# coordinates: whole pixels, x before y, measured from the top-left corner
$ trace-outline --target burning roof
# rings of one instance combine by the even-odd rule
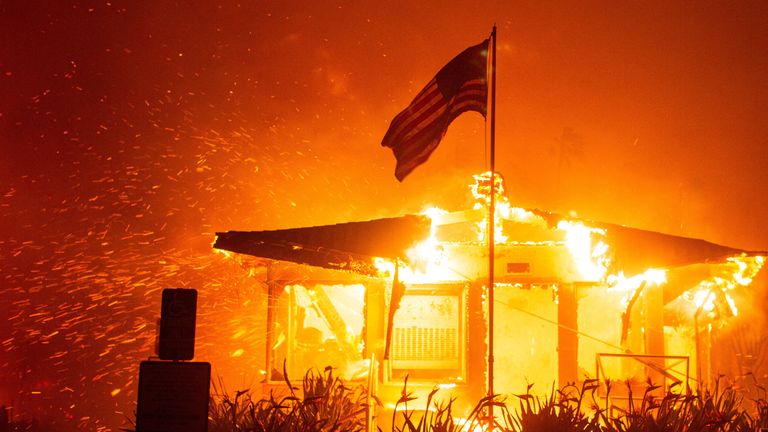
[[[512,207],[504,193],[503,180],[498,176],[495,184],[497,199],[495,218],[495,265],[498,282],[600,283],[605,281],[611,286],[636,285],[642,282],[663,283],[669,270],[675,270],[674,279],[697,273],[694,285],[686,281],[664,289],[665,304],[688,291],[709,293],[714,286],[724,292],[736,285],[748,285],[762,266],[768,253],[743,250],[700,240],[607,223],[594,222],[543,211]],[[213,246],[218,249],[264,258],[352,272],[369,276],[390,277],[394,274],[394,260],[400,260],[400,280],[406,283],[427,283],[483,280],[488,275],[486,230],[490,174],[476,175],[472,193],[477,202],[473,209],[453,212],[430,208],[425,214],[321,226],[265,231],[231,231],[219,233]]]
[[[531,210],[531,212],[545,219],[550,226],[556,226],[560,221],[567,220],[577,222],[604,232],[605,241],[611,248],[613,252],[611,257],[612,267],[620,269],[629,274],[636,274],[644,271],[649,268],[671,268],[700,263],[724,262],[726,258],[743,255],[750,256],[765,256],[767,252],[750,251],[721,245],[698,239],[678,236],[623,226],[615,224],[589,221],[567,217],[539,210]]]
[[[310,227],[263,231],[230,231],[218,234],[213,248],[259,257],[287,261],[338,270],[349,270],[368,275],[377,273],[371,261],[375,257],[383,257],[393,259],[404,256],[407,250],[420,241],[429,237],[431,223],[428,217],[410,215],[401,217]]]
[[[432,220],[426,216],[409,215],[400,217],[299,228],[259,231],[236,231],[218,232],[213,248],[258,257],[304,264],[338,270],[349,270],[368,275],[375,274],[371,261],[375,257],[390,258],[406,258],[408,249],[429,238]],[[533,209],[529,212],[541,218],[553,229],[563,220],[600,230],[611,249],[611,267],[632,274],[640,273],[649,268],[673,268],[699,263],[724,262],[728,257],[766,255],[767,253],[744,250],[720,245],[703,240],[672,235],[607,223],[591,222]],[[464,212],[455,212],[462,215],[458,223],[473,219]],[[524,242],[530,239],[513,239]],[[442,215],[442,220],[449,219]]]

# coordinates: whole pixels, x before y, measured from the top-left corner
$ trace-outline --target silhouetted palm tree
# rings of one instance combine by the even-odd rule
[[[559,138],[554,138],[557,144],[551,148],[551,152],[557,159],[557,168],[556,187],[560,191],[562,172],[564,167],[570,167],[572,161],[583,156],[584,141],[583,137],[572,128],[565,126]]]

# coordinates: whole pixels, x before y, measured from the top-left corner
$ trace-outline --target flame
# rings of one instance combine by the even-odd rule
[[[547,226],[545,219],[537,215],[530,211],[523,208],[517,207],[510,207],[506,216],[510,220],[517,222],[540,226],[543,227]]]
[[[406,251],[407,263],[399,261],[398,277],[401,282],[408,283],[427,283],[463,280],[463,277],[449,267],[444,259],[444,251],[442,243],[436,237],[437,228],[436,219],[449,212],[437,207],[430,207],[420,213],[432,221],[429,238],[417,244]],[[379,274],[384,277],[393,277],[395,270],[395,261],[386,258],[374,257],[373,263]]]
[[[233,254],[231,252],[221,249],[213,248],[214,253],[217,253],[222,255],[226,258],[232,258]]]
[[[684,297],[695,305],[697,312],[702,311],[712,315],[716,310],[731,316],[737,316],[739,312],[735,301],[729,293],[740,286],[747,286],[751,284],[753,279],[765,263],[765,256],[743,256],[727,258],[722,273],[702,281],[694,288],[685,293]]]
[[[437,220],[449,212],[432,206],[421,213],[432,220],[430,237],[407,251],[408,263],[401,263],[398,272],[399,279],[406,283],[420,283],[463,280],[463,276],[458,274],[447,266],[443,245],[436,237]],[[605,278],[609,262],[608,255],[608,243],[596,237],[605,235],[605,229],[589,227],[580,222],[564,220],[558,223],[557,229],[565,233],[564,244],[572,256],[579,274],[585,280],[599,281]],[[508,236],[503,232],[504,220],[531,224],[546,227],[547,223],[541,216],[522,208],[511,206],[508,199],[504,194],[504,184],[501,176],[496,173],[494,187],[496,194],[494,219],[495,223],[494,243],[501,244],[510,242]],[[490,171],[474,176],[475,184],[470,187],[475,200],[474,210],[486,210],[489,203],[491,190],[490,183]],[[392,260],[375,257],[374,264],[381,276],[394,276],[395,264]],[[477,223],[478,231],[478,241],[486,241],[488,218],[483,218]]]
[[[694,293],[693,297],[693,301],[696,306],[697,310],[700,309],[706,312],[709,312],[713,311],[715,307],[714,302],[714,293],[709,289],[701,289]]]
[[[733,275],[733,280],[737,285],[746,286],[750,285],[757,274],[765,263],[765,257],[761,256],[750,257],[744,256],[727,258],[728,263],[736,266]]]
[[[738,309],[733,298],[728,294],[726,292],[725,298],[728,305],[731,310],[733,315],[736,316],[738,315]]]
[[[429,238],[434,238],[436,234],[437,225],[433,222],[441,216],[448,214],[448,211],[445,210],[438,207],[430,207],[421,212],[421,214],[428,217],[432,221],[431,228],[431,237]]]
[[[593,235],[605,236],[605,230],[597,228],[587,227],[583,223],[563,220],[558,223],[557,228],[559,230],[565,231],[566,236],[565,241],[565,245],[572,256],[579,272],[588,279],[596,281],[604,279],[607,272],[609,261],[607,256],[608,246],[605,242],[601,240],[593,243]]]
[[[503,231],[502,219],[509,219],[512,213],[511,206],[505,192],[503,177],[499,173],[495,173],[493,190],[495,191],[494,204],[494,244],[505,243],[509,240]],[[476,210],[489,208],[490,204],[491,190],[490,183],[491,172],[489,171],[480,174],[474,175],[475,183],[470,186],[472,194],[476,201],[473,207]],[[477,223],[478,229],[478,241],[486,241],[488,217]]]
[[[462,280],[462,277],[453,270],[446,266],[443,260],[443,253],[441,245],[433,238],[418,244],[406,252],[410,264],[399,262],[398,277],[401,282],[408,283],[429,283],[433,282]],[[381,276],[386,277],[393,277],[395,270],[395,262],[389,259],[376,257],[373,261],[375,267]]]
[[[606,281],[609,287],[608,292],[613,291],[626,292],[627,294],[621,302],[626,305],[633,293],[645,283],[651,286],[658,286],[667,282],[667,270],[650,268],[644,272],[630,277],[625,277],[624,273],[620,272],[615,275],[611,275],[607,276]]]

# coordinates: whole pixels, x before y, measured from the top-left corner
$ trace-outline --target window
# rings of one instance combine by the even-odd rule
[[[290,380],[300,380],[308,370],[315,369],[321,372],[328,366],[334,367],[335,374],[347,380],[366,378],[368,371],[368,361],[362,358],[365,296],[365,287],[359,284],[349,285],[298,284],[286,286],[277,303],[277,312],[273,329],[271,380],[278,381],[283,380],[282,371],[284,361]]]
[[[432,285],[427,286],[408,287],[394,318],[393,327],[389,371],[391,379],[401,379],[406,375],[415,379],[443,379],[451,381],[465,381],[465,362],[466,354],[465,333],[465,286],[449,285]]]

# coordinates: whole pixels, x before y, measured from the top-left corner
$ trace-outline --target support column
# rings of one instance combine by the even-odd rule
[[[275,341],[275,326],[277,303],[277,297],[278,293],[275,281],[267,280],[267,309],[266,336],[265,349],[266,347],[265,360],[266,382],[279,379],[272,372],[276,371],[281,374],[283,370],[276,367],[273,352],[273,348]]]
[[[645,353],[651,355],[657,355],[661,356],[665,355],[664,332],[664,314],[663,291],[661,286],[648,286],[643,296],[644,310],[644,323]],[[656,368],[648,368],[647,375],[655,385],[661,385],[664,389],[665,381],[664,375],[660,372],[666,367],[664,360],[652,360]]]
[[[558,365],[558,386],[562,387],[568,382],[574,382],[578,381],[578,339],[577,302],[574,284],[560,284],[558,291]]]

